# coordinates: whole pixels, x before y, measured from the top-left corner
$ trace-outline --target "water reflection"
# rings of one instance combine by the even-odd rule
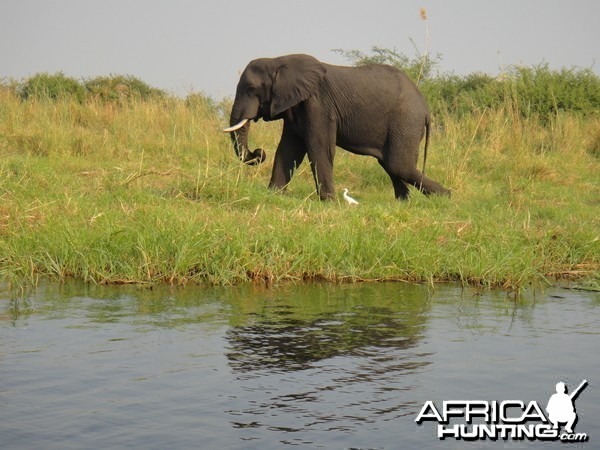
[[[593,387],[594,375],[600,372],[600,362],[595,356],[600,326],[600,296],[559,290],[515,300],[498,291],[477,296],[454,287],[438,287],[433,296],[426,287],[391,283],[354,285],[315,284],[275,286],[246,285],[233,288],[145,288],[128,286],[106,287],[73,284],[44,286],[23,300],[0,298],[0,435],[3,448],[121,448],[281,448],[285,443],[310,447],[427,448],[449,443],[437,441],[429,428],[416,426],[413,419],[425,400],[439,401],[451,398],[534,399],[544,402],[559,376],[571,386],[586,377]],[[600,397],[591,387],[578,400],[581,431],[597,435]],[[495,444],[477,442],[473,447]]]
[[[415,347],[425,323],[429,303],[422,289],[414,292],[396,289],[391,284],[385,292],[378,291],[374,296],[366,287],[363,295],[357,295],[354,291],[338,287],[332,289],[324,285],[313,290],[292,291],[273,299],[266,299],[262,305],[257,305],[256,310],[247,316],[247,323],[230,328],[226,334],[231,347],[227,355],[233,369],[237,372],[271,370],[290,371],[310,368],[314,363],[334,357],[351,356],[363,357],[375,354],[386,353],[386,349],[403,350]],[[414,370],[414,363],[399,364],[398,369]],[[375,373],[378,369],[376,364],[372,369]],[[313,308],[306,302],[314,302]]]
[[[283,443],[315,443],[311,435],[332,433],[355,433],[374,424],[393,421],[411,413],[417,407],[408,393],[414,386],[419,373],[432,363],[431,354],[418,349],[427,321],[430,305],[426,288],[390,284],[385,286],[335,286],[325,285],[297,288],[291,287],[275,295],[267,293],[257,302],[245,322],[229,329],[226,334],[229,345],[227,357],[237,379],[244,387],[237,397],[237,407],[229,410],[232,425],[248,434],[272,431],[291,433]]]

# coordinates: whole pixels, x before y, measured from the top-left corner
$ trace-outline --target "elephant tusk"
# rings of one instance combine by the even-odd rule
[[[228,132],[233,132],[241,128],[247,123],[249,119],[244,119],[237,124],[227,128],[223,129],[223,132],[230,133]]]

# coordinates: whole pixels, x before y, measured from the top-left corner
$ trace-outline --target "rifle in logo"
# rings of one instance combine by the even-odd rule
[[[577,420],[577,416],[574,404],[574,400],[588,383],[585,378],[576,389],[569,395],[566,386],[563,382],[556,383],[556,393],[551,396],[548,402],[546,409],[548,413],[548,418],[553,425],[553,429],[559,429],[559,423],[566,423],[565,431],[569,433],[573,433],[573,426]]]

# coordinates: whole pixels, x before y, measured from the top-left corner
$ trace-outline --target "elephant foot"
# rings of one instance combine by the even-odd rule
[[[325,192],[321,191],[319,194],[319,197],[321,201],[330,201],[335,199],[335,195],[333,193]]]
[[[450,198],[451,196],[451,191],[447,189],[443,188],[442,189],[442,190],[433,194],[437,195],[442,196]]]
[[[427,183],[419,184],[415,184],[415,187],[421,191],[421,192],[427,196],[434,195],[446,197],[451,198],[451,190],[447,189],[440,184],[434,181],[429,179]]]

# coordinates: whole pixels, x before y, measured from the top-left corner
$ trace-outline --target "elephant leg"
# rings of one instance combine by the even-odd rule
[[[428,196],[434,194],[446,196],[450,197],[450,191],[437,182],[426,176],[415,167],[389,167],[383,166],[386,170],[393,182],[396,196],[397,199],[408,199],[408,189],[406,184],[410,184],[419,190],[424,194]]]
[[[280,190],[284,189],[290,181],[296,168],[300,166],[306,154],[306,148],[303,141],[292,133],[288,131],[284,128],[281,139],[276,151],[274,161],[271,179],[269,183],[269,188],[276,190]]]
[[[383,162],[380,162],[392,180],[395,190],[396,198],[405,200],[408,196],[408,191],[406,184],[412,185],[426,195],[434,194],[450,196],[450,191],[437,182],[426,176],[416,168],[419,148],[421,138],[420,134],[398,136],[396,142],[392,142],[387,152],[385,152]],[[397,180],[399,179],[405,184],[402,187]]]
[[[416,169],[415,168],[416,176],[412,176],[415,181],[413,185],[426,195],[434,194],[439,195],[450,197],[451,193],[449,189],[444,188],[441,184],[432,179],[429,178]]]
[[[310,160],[311,168],[315,182],[317,191],[321,200],[329,200],[334,199],[335,195],[334,193],[333,172],[333,164],[319,158],[318,160]]]
[[[402,178],[405,182],[410,184],[421,191],[424,194],[428,196],[434,194],[446,196],[450,197],[450,191],[434,180],[424,175],[415,167],[411,168],[408,168],[402,171]]]
[[[335,153],[335,135],[332,133],[332,137],[326,141],[320,138],[312,139],[308,147],[308,155],[317,191],[321,200],[330,200],[335,198],[333,176],[333,164]]]
[[[394,187],[395,195],[396,199],[400,200],[404,200],[408,199],[409,195],[409,189],[400,176],[389,170],[383,162],[379,161],[380,164],[384,169],[389,176],[392,182]]]
[[[386,169],[390,175],[394,184],[397,198],[406,198],[409,196],[401,197],[398,196],[398,190],[396,187],[396,183],[395,178],[400,178],[405,183],[412,185],[424,194],[428,196],[434,194],[450,196],[450,191],[437,182],[424,175],[415,167],[393,167],[390,169]],[[408,190],[405,184],[404,189]]]

